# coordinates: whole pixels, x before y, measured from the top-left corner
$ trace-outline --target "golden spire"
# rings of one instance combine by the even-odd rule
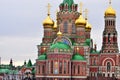
[[[82,6],[83,6],[82,2],[80,2],[80,14],[82,14]]]
[[[58,36],[62,36],[62,31],[61,33],[60,28],[59,26],[59,30],[57,34]]]
[[[56,21],[57,19],[58,8],[56,11]]]
[[[57,29],[57,16],[58,10],[56,10],[56,22],[54,24],[53,29]]]
[[[50,15],[50,10],[51,6],[49,2],[47,6],[48,10],[48,15]]]
[[[88,9],[86,9],[84,10],[85,14],[85,20],[87,20],[88,16]]]

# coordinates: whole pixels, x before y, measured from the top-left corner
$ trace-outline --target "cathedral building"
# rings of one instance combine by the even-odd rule
[[[100,51],[97,51],[97,47],[95,43],[93,46],[93,41],[91,38],[91,29],[92,27],[87,18],[87,10],[85,10],[86,14],[86,17],[83,17],[82,4],[80,4],[80,10],[78,13],[78,4],[74,4],[74,0],[63,0],[63,1],[59,6],[59,10],[56,14],[56,21],[53,21],[50,16],[50,4],[48,4],[48,13],[46,19],[43,21],[44,35],[42,39],[42,43],[36,47],[38,47],[38,57],[36,60],[36,80],[102,80],[104,77],[104,80],[108,80],[108,78],[115,80],[112,78],[115,78],[120,79],[120,72],[119,74],[120,66],[120,58],[117,40],[117,36],[118,36],[116,29],[116,13],[112,6],[110,1],[108,8],[105,10],[104,17],[105,25],[103,33],[103,36],[102,47]]]

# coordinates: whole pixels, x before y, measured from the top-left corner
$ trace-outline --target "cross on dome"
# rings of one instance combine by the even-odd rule
[[[82,6],[83,6],[82,2],[80,2],[80,14],[82,14]]]
[[[48,15],[50,15],[50,10],[51,6],[49,2],[47,6],[48,10]]]
[[[87,21],[88,15],[88,9],[86,9],[84,10],[85,14],[85,18]]]

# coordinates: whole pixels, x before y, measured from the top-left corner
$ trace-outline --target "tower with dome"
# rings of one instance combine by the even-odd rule
[[[88,22],[87,13],[87,8],[85,11],[87,16],[83,17],[82,3],[80,3],[80,10],[78,13],[78,4],[74,4],[74,0],[63,0],[63,1],[59,6],[59,10],[56,14],[56,21],[53,21],[51,17],[50,16],[50,4],[48,4],[48,13],[46,18],[43,22],[44,33],[41,44],[37,46],[38,48],[38,57],[36,60],[36,79],[39,80],[96,80],[100,80],[104,78],[105,80],[118,78],[119,80],[120,76],[118,71],[120,68],[120,58],[118,46],[117,41],[116,21],[116,13],[114,9],[112,8],[111,1],[109,2],[109,6],[105,11],[104,15],[105,21],[105,27],[103,33],[103,38],[102,47],[100,51],[97,51],[97,47],[95,43],[93,47],[93,41],[91,38],[91,31],[92,27],[90,23]]]

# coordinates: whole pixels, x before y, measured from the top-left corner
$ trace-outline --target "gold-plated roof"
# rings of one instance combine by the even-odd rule
[[[92,27],[90,23],[87,22],[85,29],[87,30],[91,30]]]
[[[111,7],[113,6],[109,6],[106,10],[105,12],[105,16],[115,16],[116,15],[116,11]]]
[[[57,20],[54,24],[53,29],[57,29]]]
[[[54,22],[53,21],[50,17],[50,15],[46,16],[48,17],[43,21],[43,25],[45,28],[45,25],[49,25],[53,26]]]
[[[62,36],[62,32],[60,32],[60,29],[57,34],[58,36]]]
[[[76,25],[86,25],[86,21],[82,16],[81,14],[79,17],[75,22]]]
[[[115,16],[116,15],[116,11],[112,8],[111,1],[111,0],[109,2],[109,6],[106,10],[105,12],[105,16]]]

